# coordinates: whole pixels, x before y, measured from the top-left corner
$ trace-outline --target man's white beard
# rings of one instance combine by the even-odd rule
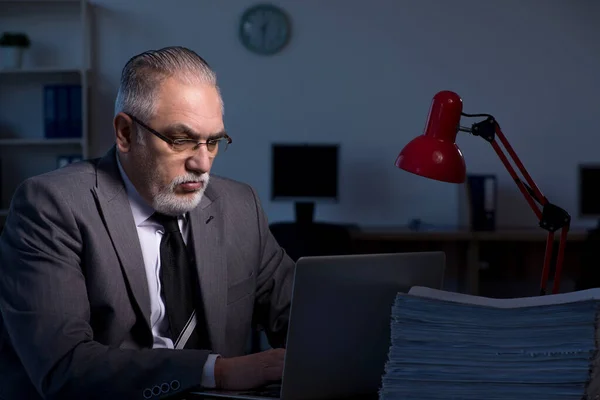
[[[190,173],[176,178],[167,187],[163,188],[160,192],[153,196],[153,209],[164,214],[176,216],[191,211],[197,207],[201,200],[209,181],[209,174],[207,173],[200,175]],[[174,192],[177,185],[187,182],[203,182],[202,188],[193,193],[188,193],[184,195],[179,195]]]

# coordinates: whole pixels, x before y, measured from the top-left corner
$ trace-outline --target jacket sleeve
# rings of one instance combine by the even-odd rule
[[[90,322],[90,308],[87,295],[84,267],[80,262],[80,255],[84,244],[71,211],[62,199],[60,191],[40,179],[30,179],[21,185],[14,194],[10,212],[0,239],[0,312],[9,342],[23,365],[33,385],[44,399],[142,399],[167,397],[200,385],[203,367],[209,351],[191,350],[149,349],[139,350],[112,348],[95,341]]]
[[[255,201],[260,241],[260,263],[257,281],[256,312],[256,322],[263,328],[272,347],[285,347],[288,327],[295,263],[278,243],[270,231],[268,221],[256,192],[252,188],[252,192]]]

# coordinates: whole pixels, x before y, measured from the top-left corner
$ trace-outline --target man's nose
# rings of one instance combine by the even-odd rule
[[[200,147],[196,150],[193,153],[187,160],[187,166],[189,170],[200,173],[204,173],[209,172],[215,155],[208,151],[206,145],[200,145]]]

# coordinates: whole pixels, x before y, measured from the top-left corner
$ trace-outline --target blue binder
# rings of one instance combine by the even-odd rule
[[[57,116],[57,92],[54,86],[47,85],[43,88],[44,94],[44,138],[54,138],[58,137]]]
[[[68,87],[69,93],[69,104],[70,108],[69,117],[70,124],[69,125],[69,136],[74,138],[78,138],[82,137],[82,92],[81,85],[71,85]]]
[[[48,85],[44,86],[44,136],[47,138],[78,138],[82,137],[82,106],[81,85],[75,84],[71,84],[65,85],[62,84],[58,85]]]

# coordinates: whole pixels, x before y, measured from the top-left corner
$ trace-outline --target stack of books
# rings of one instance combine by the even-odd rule
[[[494,299],[448,292],[415,286],[408,294],[399,293],[392,308],[391,331],[391,343],[379,396],[381,400],[474,399],[498,400],[511,399],[541,400],[568,399],[600,399],[600,374],[597,370],[599,332],[600,288],[564,294],[512,299]]]

